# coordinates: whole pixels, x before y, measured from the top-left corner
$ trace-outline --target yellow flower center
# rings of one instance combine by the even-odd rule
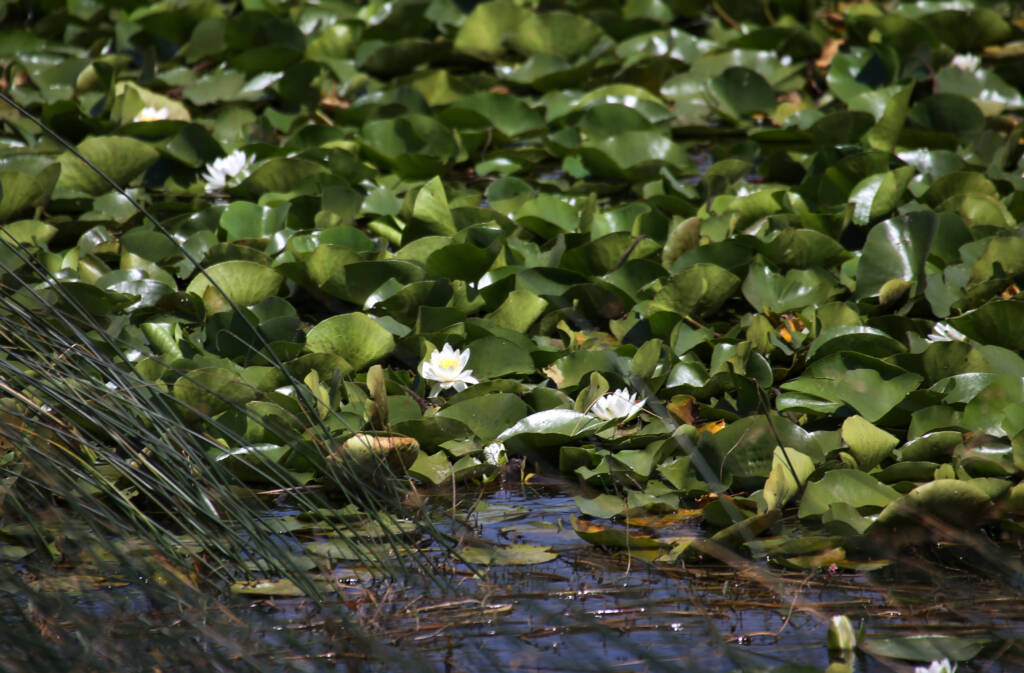
[[[458,368],[458,360],[451,358],[443,358],[439,360],[438,365],[441,368],[445,370],[452,370]]]

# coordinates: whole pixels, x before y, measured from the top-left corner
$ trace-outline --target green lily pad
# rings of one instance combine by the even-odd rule
[[[824,399],[848,404],[870,422],[877,421],[905,399],[909,393],[917,388],[922,379],[918,374],[902,373],[891,377],[882,375],[874,369],[861,368],[859,369],[846,369],[826,377],[803,376],[783,383],[780,387],[785,390],[791,390],[816,396]]]
[[[364,313],[354,312],[335,316],[321,322],[310,330],[306,337],[307,347],[314,353],[328,353],[340,356],[354,368],[360,369],[387,356],[395,347],[394,336],[372,318]]]
[[[451,481],[452,474],[452,465],[444,451],[439,451],[431,455],[421,451],[415,461],[407,470],[409,475],[433,485],[440,485]]]
[[[853,222],[864,225],[890,213],[897,207],[910,180],[915,174],[914,167],[904,166],[895,170],[873,175],[863,179],[855,185],[848,199],[853,208]]]
[[[228,308],[224,299],[225,296],[238,306],[250,306],[277,294],[284,279],[277,271],[267,266],[253,262],[241,260],[232,260],[213,265],[206,269],[206,275],[199,274],[189,284],[186,291],[197,295],[203,299],[209,313]]]
[[[534,363],[528,352],[520,346],[500,337],[494,336],[485,336],[466,344],[470,351],[470,359],[467,366],[473,370],[475,376],[482,380],[491,379],[514,374],[531,374],[534,370]]]
[[[949,320],[951,325],[969,337],[983,343],[996,345],[1016,351],[1024,350],[1024,335],[1014,326],[1021,324],[1015,321],[1024,316],[1024,303],[1017,301],[996,301]]]
[[[437,175],[454,158],[458,149],[449,129],[433,118],[424,115],[410,114],[392,118],[369,121],[363,128],[362,137],[363,149],[372,159],[410,179],[425,179]]]
[[[875,656],[919,662],[928,662],[946,659],[953,662],[968,661],[975,657],[988,645],[993,642],[991,638],[984,636],[955,636],[935,634],[883,638],[875,637],[864,640],[859,647]]]
[[[775,107],[775,92],[765,79],[758,72],[742,67],[732,67],[727,69],[708,83],[708,90],[717,108],[730,119],[735,121],[757,113],[767,114]]]
[[[50,162],[38,168],[38,172],[29,172],[4,168],[0,168],[0,222],[6,222],[14,216],[31,207],[39,204],[49,197],[57,182],[62,169],[59,163]]]
[[[697,264],[685,269],[672,277],[648,304],[648,311],[667,311],[683,315],[698,317],[714,312],[739,289],[741,282],[736,275],[721,267],[711,264]]]
[[[801,518],[823,515],[832,506],[840,502],[855,508],[868,507],[882,509],[901,496],[898,492],[862,471],[838,469],[829,471],[819,480],[808,484],[801,500],[799,514]]]
[[[149,145],[133,138],[113,136],[87,138],[76,147],[82,155],[119,185],[124,186],[144,171],[158,159],[159,153]],[[61,168],[55,189],[95,196],[111,190],[110,184],[69,151],[57,156]]]
[[[257,391],[247,384],[236,374],[226,369],[218,368],[203,368],[192,370],[177,379],[173,386],[173,396],[185,406],[187,416],[193,418],[197,416],[202,419],[209,419],[223,411],[249,401],[256,397]]]
[[[950,457],[954,448],[963,441],[963,433],[956,431],[938,431],[925,434],[906,443],[898,450],[902,461],[944,461]]]
[[[30,254],[53,238],[59,232],[56,227],[39,220],[20,220],[0,226],[0,251],[0,264],[9,269],[13,270],[21,266],[23,262],[21,255],[26,253]]]
[[[801,309],[807,306],[824,304],[835,290],[832,279],[827,273],[814,269],[792,269],[783,276],[773,273],[767,266],[752,264],[742,286],[743,295],[754,308],[759,311],[779,314]]]
[[[843,423],[841,432],[843,440],[847,444],[857,463],[859,468],[868,472],[892,454],[892,450],[899,444],[899,439],[874,425],[860,416],[853,416],[846,419]]]
[[[551,547],[525,544],[513,544],[511,545],[498,545],[490,547],[466,547],[459,550],[460,557],[468,563],[493,566],[510,565],[531,565],[545,563],[559,558],[557,553],[550,551]]]
[[[771,474],[775,460],[775,451],[780,445],[794,449],[808,456],[812,462],[819,462],[825,456],[822,448],[809,433],[786,419],[775,415],[771,416],[756,415],[743,418],[726,425],[723,429],[713,434],[705,434],[701,437],[699,446],[715,474],[726,475],[752,482],[765,479]]]
[[[913,489],[910,493],[889,503],[879,515],[872,527],[893,530],[898,530],[920,525],[923,519],[926,524],[929,520],[945,525],[951,525],[962,528],[968,528],[976,526],[986,519],[993,503],[985,492],[971,483],[954,479],[938,479]]]
[[[930,212],[920,212],[882,222],[872,227],[864,244],[863,255],[857,270],[857,297],[875,296],[886,282],[896,278],[910,282],[919,282],[924,277],[925,263],[938,228],[937,218]]]
[[[764,490],[764,495],[767,508],[771,510],[780,508],[791,500],[807,482],[815,468],[814,462],[805,454],[792,449],[776,448],[773,454],[771,471],[765,483]]]
[[[491,393],[467,399],[447,405],[438,413],[438,417],[455,419],[464,423],[478,438],[489,441],[499,436],[506,430],[528,415],[528,407],[519,397],[505,393]]]
[[[549,446],[559,444],[573,437],[586,434],[605,425],[605,422],[577,411],[566,409],[550,409],[529,415],[505,430],[496,437],[498,441],[536,444]]]

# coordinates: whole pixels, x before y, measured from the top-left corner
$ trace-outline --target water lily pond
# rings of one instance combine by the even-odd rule
[[[818,672],[1021,671],[1024,516],[1024,140],[1024,12],[1014,3],[629,0],[168,1],[0,2],[0,602],[2,670],[260,670],[644,670]]]

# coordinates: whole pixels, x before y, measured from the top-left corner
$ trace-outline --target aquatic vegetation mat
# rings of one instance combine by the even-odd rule
[[[1022,281],[1024,14],[1015,3],[646,1],[125,2],[6,2],[0,13],[0,553],[12,670],[31,670],[31,650],[50,653],[55,668],[110,666],[272,670],[333,665],[549,667],[561,651],[601,646],[617,654],[588,661],[598,670],[662,665],[665,670],[824,670],[826,629],[844,633],[829,670],[901,670],[946,659],[966,670],[1016,670],[1021,617],[1001,601],[1020,598],[1024,499],[1024,357]],[[118,619],[146,605],[162,638],[200,639],[209,658],[197,662],[170,647],[118,649]],[[732,623],[707,603],[731,573],[741,587],[731,607],[764,622],[758,629]],[[569,609],[558,600],[593,583],[601,587],[594,611]],[[970,610],[958,584],[984,586],[988,610]],[[702,652],[680,660],[661,644],[670,633]],[[699,614],[701,627],[672,630],[671,612]],[[653,586],[634,595],[608,589],[611,577]],[[330,632],[340,645],[314,648],[306,636]],[[855,636],[831,617],[845,615],[867,627]],[[444,645],[455,630],[481,647]],[[914,616],[882,628],[882,611]],[[548,487],[550,500],[508,497]],[[258,652],[250,646],[270,630],[278,635]],[[928,582],[951,593],[948,602],[929,595]],[[510,637],[488,650],[487,630]]]

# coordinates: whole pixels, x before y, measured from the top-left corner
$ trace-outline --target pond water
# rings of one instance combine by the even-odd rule
[[[81,642],[114,638],[126,670],[151,670],[143,661],[163,661],[167,670],[226,670],[477,671],[823,671],[831,661],[825,645],[828,617],[842,613],[863,626],[870,641],[921,634],[985,638],[990,646],[958,671],[1009,672],[1023,670],[1024,606],[1017,586],[970,569],[971,559],[961,549],[953,559],[940,548],[920,550],[886,568],[869,573],[782,570],[761,559],[739,559],[734,563],[650,564],[623,552],[598,548],[577,536],[569,520],[579,512],[568,486],[517,484],[483,493],[461,495],[451,518],[451,495],[430,494],[425,504],[439,513],[440,527],[463,547],[514,544],[542,545],[558,556],[549,562],[526,565],[458,565],[439,548],[428,548],[424,558],[436,565],[446,587],[414,572],[403,578],[374,578],[351,563],[339,563],[318,577],[338,589],[319,604],[303,597],[249,595],[187,608],[155,602],[143,582],[100,582],[83,592],[69,592],[61,609],[45,606],[40,612],[64,615],[49,627],[77,635]],[[913,670],[913,663],[859,653],[845,670],[859,673]],[[15,605],[10,592],[2,616],[9,627],[7,652],[24,651],[15,616],[33,614],[31,602]],[[34,671],[32,661],[8,658],[0,670]],[[68,637],[57,651],[82,656],[89,651]],[[698,536],[701,526],[684,520],[679,529]],[[297,512],[283,507],[276,512],[284,518]],[[45,594],[58,601],[51,585]]]
[[[338,599],[317,607],[302,599],[266,599],[249,604],[255,618],[277,631],[305,632],[309,639],[288,645],[292,653],[334,652],[338,663],[346,658],[325,645],[323,637],[352,612],[378,636],[412,659],[409,663],[429,670],[576,671],[678,670],[697,671],[771,670],[786,665],[822,670],[831,662],[825,645],[828,617],[842,613],[865,626],[867,636],[874,640],[918,634],[995,637],[1004,645],[960,666],[960,671],[1024,671],[1024,657],[1010,645],[1024,635],[1024,607],[1017,590],[996,579],[971,571],[962,551],[954,567],[941,549],[920,551],[874,573],[781,570],[762,560],[741,561],[734,567],[718,563],[684,566],[652,565],[624,553],[599,549],[577,537],[569,521],[579,510],[565,488],[516,484],[474,497],[472,512],[446,531],[466,545],[523,544],[548,546],[559,557],[542,564],[491,566],[454,566],[446,568],[456,590],[443,591],[412,581],[374,581],[347,585]],[[864,673],[914,670],[911,664],[860,654],[848,670]],[[372,670],[370,662],[359,660],[358,670]],[[698,525],[689,523],[690,534],[700,534]],[[442,495],[431,501],[444,508]]]

